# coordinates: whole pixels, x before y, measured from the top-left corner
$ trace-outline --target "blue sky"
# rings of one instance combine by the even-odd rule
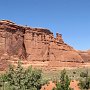
[[[75,49],[84,50],[90,49],[90,0],[0,0],[0,19],[7,19],[17,23],[18,24],[23,25],[27,25],[33,27],[41,27],[50,29],[54,34],[54,36],[56,32],[62,33],[64,41],[75,48]]]

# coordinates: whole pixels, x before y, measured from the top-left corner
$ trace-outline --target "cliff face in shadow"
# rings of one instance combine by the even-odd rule
[[[61,34],[57,33],[55,38],[52,32],[50,30],[41,28],[34,28],[22,26],[17,25],[14,23],[10,21],[6,20],[2,20],[1,22],[0,20],[0,68],[3,69],[7,66],[6,64],[10,63],[14,63],[14,62],[19,60],[20,59],[25,63],[26,61],[26,64],[33,65],[33,62],[40,62],[37,66],[42,66],[42,67],[46,65],[47,66],[55,67],[54,66],[56,65],[53,63],[57,63],[58,67],[61,67],[60,63],[61,64],[63,62],[72,62],[81,63],[85,61],[85,58],[88,56],[81,55],[83,54],[79,51],[74,50],[74,49],[63,41],[62,36]],[[90,61],[90,58],[89,59]]]

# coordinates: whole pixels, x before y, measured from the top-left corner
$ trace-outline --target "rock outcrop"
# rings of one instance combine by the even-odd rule
[[[78,51],[80,56],[81,56],[84,62],[89,63],[90,61],[90,50],[86,51]]]
[[[16,60],[20,59],[24,62],[25,60],[26,64],[28,64],[32,65],[36,62],[40,62],[39,63],[38,67],[39,66],[45,67],[43,66],[45,65],[49,67],[49,65],[54,66],[54,64],[50,64],[56,62],[60,64],[62,62],[72,62],[81,63],[85,61],[83,58],[83,54],[82,53],[75,50],[70,46],[63,42],[62,35],[58,33],[56,35],[56,39],[53,34],[50,30],[41,28],[33,28],[25,26],[21,26],[17,25],[14,23],[10,21],[6,20],[2,20],[1,22],[0,20],[0,65],[1,63],[0,68],[3,67],[3,64],[1,64],[2,61],[7,62],[18,61]],[[59,68],[59,65],[58,66]]]

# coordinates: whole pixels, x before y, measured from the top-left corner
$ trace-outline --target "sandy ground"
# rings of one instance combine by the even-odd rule
[[[42,86],[41,90],[52,90],[55,86],[54,82],[53,84],[52,81],[50,81],[48,85],[46,85]],[[78,86],[78,81],[74,80],[72,82],[71,80],[70,87],[73,88],[75,90],[80,90]]]
[[[78,85],[78,81],[74,80],[72,82],[71,80],[70,87],[73,88],[75,90],[80,90]]]

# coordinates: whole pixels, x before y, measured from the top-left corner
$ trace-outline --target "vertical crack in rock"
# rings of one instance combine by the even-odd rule
[[[24,55],[23,59],[27,59],[26,46],[25,48],[24,36],[23,37],[23,45],[22,43],[24,50]],[[25,31],[24,29],[24,33],[25,35]]]

